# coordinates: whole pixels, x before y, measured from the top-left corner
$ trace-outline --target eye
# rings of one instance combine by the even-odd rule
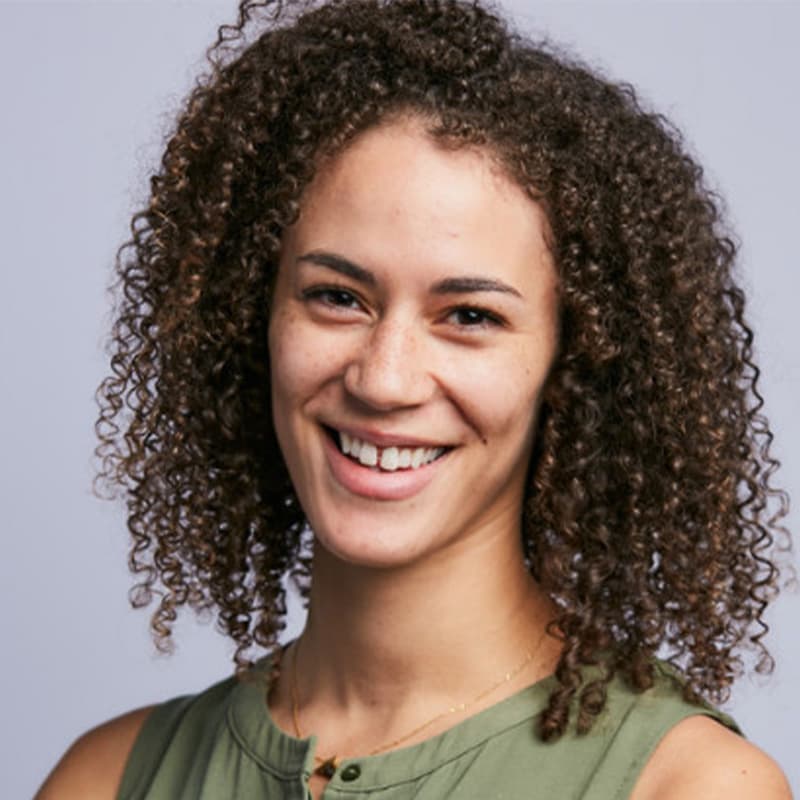
[[[496,327],[502,326],[504,323],[503,319],[495,313],[483,308],[471,306],[460,306],[449,311],[447,319],[452,321],[459,327],[473,329]]]
[[[332,308],[345,310],[350,309],[357,309],[361,307],[361,303],[354,293],[348,290],[340,287],[322,286],[308,288],[301,293],[304,299]]]

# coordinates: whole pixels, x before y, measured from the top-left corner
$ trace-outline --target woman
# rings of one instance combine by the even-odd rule
[[[784,499],[771,485],[770,432],[761,414],[742,295],[730,276],[735,253],[696,167],[665,120],[641,111],[632,93],[508,32],[502,21],[478,6],[450,2],[346,0],[297,13],[278,4],[271,21],[251,19],[274,5],[242,2],[238,26],[221,30],[212,76],[192,94],[153,181],[150,206],[135,218],[133,244],[120,258],[122,302],[114,335],[113,375],[101,388],[100,449],[107,479],[127,487],[138,605],[160,596],[152,627],[164,647],[178,607],[217,608],[219,623],[235,640],[242,675],[192,697],[133,712],[84,735],[41,788],[40,797],[389,797],[786,798],[790,793],[778,768],[713,707],[741,669],[740,646],[749,644],[767,670],[762,618],[778,577],[769,555]],[[310,614],[302,637],[279,649],[287,572],[308,592]],[[259,645],[269,656],[253,667],[249,658]],[[259,38],[238,47],[253,22]]]

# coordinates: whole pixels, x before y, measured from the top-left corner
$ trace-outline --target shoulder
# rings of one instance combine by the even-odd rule
[[[696,715],[682,720],[667,733],[658,745],[642,772],[631,795],[631,800],[756,800],[791,800],[792,796],[787,780],[776,763],[758,748],[708,716]]]
[[[117,717],[87,732],[74,742],[50,774],[36,796],[34,800],[110,800],[116,797],[127,760],[138,734],[154,707],[148,706]]]

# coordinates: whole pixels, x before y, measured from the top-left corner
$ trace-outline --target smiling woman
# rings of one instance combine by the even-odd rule
[[[771,431],[762,415],[742,292],[732,279],[735,251],[697,167],[662,118],[642,112],[631,89],[613,85],[547,48],[511,35],[503,21],[477,4],[442,0],[342,0],[318,5],[244,2],[235,28],[222,27],[211,73],[189,98],[120,263],[121,305],[113,336],[112,376],[100,387],[103,478],[127,490],[137,604],[159,597],[152,629],[166,646],[178,607],[212,608],[237,645],[238,674],[201,693],[130,713],[79,738],[38,794],[50,798],[415,798],[789,798],[781,771],[715,707],[741,669],[746,646],[768,670],[762,615],[778,584],[772,549],[786,500],[772,485]],[[309,604],[303,635],[281,648],[285,576],[294,576]]]

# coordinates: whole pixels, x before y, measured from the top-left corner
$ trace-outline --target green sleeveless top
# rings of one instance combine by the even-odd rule
[[[688,716],[704,713],[739,733],[733,720],[711,707],[686,704],[667,666],[658,662],[656,686],[642,693],[633,692],[617,679],[609,687],[607,706],[588,735],[569,732],[554,743],[543,743],[535,734],[535,718],[544,708],[555,678],[546,678],[426,741],[388,753],[343,761],[324,791],[325,800],[440,800],[453,797],[462,800],[621,800],[628,797],[644,764],[668,729]],[[303,741],[284,733],[271,720],[265,700],[265,681],[230,678],[199,694],[177,698],[159,706],[148,716],[128,759],[118,797],[122,800],[262,800],[309,800],[306,781],[314,768],[315,736]]]

